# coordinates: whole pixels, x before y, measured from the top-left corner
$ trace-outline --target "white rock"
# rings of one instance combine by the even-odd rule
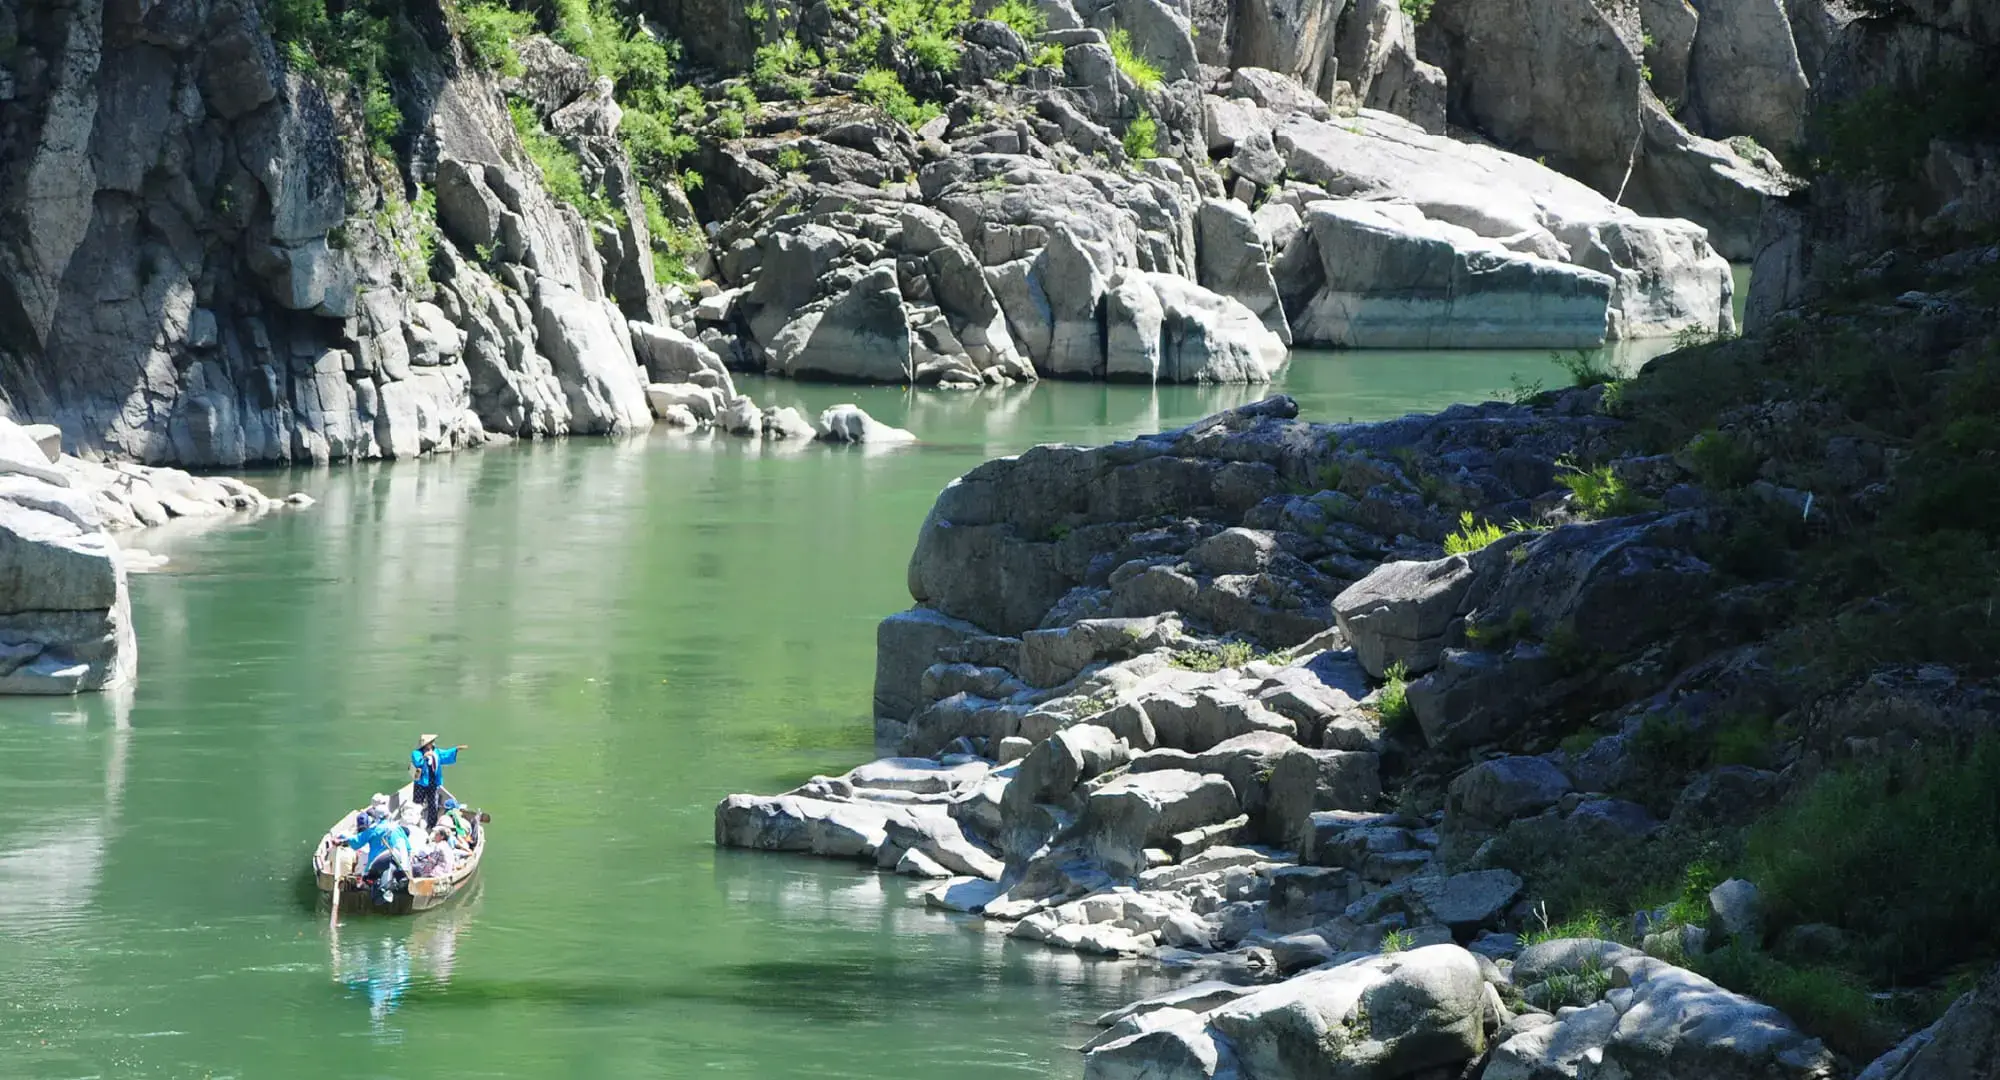
[[[905,430],[888,426],[875,420],[856,405],[850,403],[832,406],[821,413],[816,424],[819,439],[832,442],[890,444],[914,442],[917,436]]]

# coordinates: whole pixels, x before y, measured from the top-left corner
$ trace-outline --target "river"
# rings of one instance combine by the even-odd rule
[[[448,458],[251,476],[269,491],[307,490],[319,505],[246,524],[153,530],[131,541],[171,557],[167,571],[133,578],[141,673],[134,693],[69,700],[0,699],[0,1074],[9,1077],[1075,1077],[1090,1016],[1166,984],[1143,964],[1084,960],[921,909],[903,882],[833,862],[713,850],[712,807],[728,791],[775,791],[869,757],[874,623],[908,603],[903,568],[919,522],[943,484],[983,460],[1047,441],[1099,442],[1172,427],[1266,391],[1059,384],[971,395],[751,381],[746,392],[809,412],[848,399],[924,440],[897,450],[776,446],[675,434],[495,448]],[[493,813],[493,845],[475,895],[417,919],[346,918],[335,934],[302,885],[310,846],[338,813],[397,783],[419,730],[470,746],[446,782]],[[1492,396],[1515,380],[1563,380],[1546,354],[1300,354],[1279,383],[1313,420],[1374,419]]]

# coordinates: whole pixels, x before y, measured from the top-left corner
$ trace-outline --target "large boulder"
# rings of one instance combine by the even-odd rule
[[[34,441],[9,420],[0,419],[0,431],[11,437],[0,444],[0,534],[0,694],[66,694],[111,688],[130,680],[137,666],[123,562],[89,495],[74,488],[62,473],[46,479],[42,475],[51,465]]]
[[[1297,342],[1324,346],[1402,348],[1590,347],[1604,342],[1612,279],[1596,271],[1510,250],[1463,227],[1427,218],[1418,207],[1353,200],[1314,202],[1305,209],[1305,233],[1317,258],[1287,253],[1285,294],[1292,299],[1287,311]]]
[[[1212,292],[1177,275],[1139,271],[1123,271],[1112,279],[1104,301],[1103,373],[1108,379],[1176,383],[1254,383],[1268,381],[1286,359],[1286,341],[1240,301]]]
[[[1387,209],[1396,230],[1438,240],[1489,261],[1509,253],[1557,262],[1610,276],[1604,332],[1612,336],[1662,336],[1690,327],[1711,331],[1731,329],[1733,284],[1728,264],[1709,247],[1703,228],[1687,221],[1640,216],[1577,181],[1536,162],[1491,147],[1433,136],[1398,118],[1366,110],[1349,125],[1323,123],[1295,114],[1278,129],[1275,140],[1291,172],[1340,198],[1404,204],[1420,211],[1420,222],[1401,209]],[[1318,231],[1309,226],[1282,253],[1273,271],[1297,340],[1310,340],[1297,315],[1322,288],[1322,280],[1347,281],[1338,253],[1310,242]],[[1399,283],[1393,277],[1370,282],[1354,278],[1364,295],[1393,294]],[[1558,310],[1573,319],[1584,317],[1566,307]],[[1752,210],[1761,189],[1748,195]]]
[[[1249,209],[1235,200],[1211,199],[1204,201],[1197,217],[1198,278],[1203,287],[1244,304],[1288,346],[1292,338],[1271,272],[1271,261]]]
[[[1809,86],[1793,37],[1791,21],[1782,0],[1704,0],[1688,62],[1689,101],[1699,116],[1702,130],[1709,137],[1748,136],[1775,152],[1789,155],[1801,139]]]
[[[1473,565],[1466,556],[1453,556],[1430,562],[1387,562],[1334,598],[1334,608],[1340,629],[1353,645],[1356,659],[1371,676],[1382,678],[1390,666],[1400,663],[1413,675],[1435,668],[1449,627],[1460,616],[1476,577]]]
[[[786,375],[881,383],[910,383],[914,378],[910,327],[893,259],[872,264],[848,290],[818,310],[806,309],[775,334],[770,347],[771,370]]]
[[[1509,756],[1481,762],[1454,779],[1448,790],[1447,820],[1462,828],[1495,828],[1552,806],[1571,790],[1570,780],[1546,759],[1523,756]]]
[[[1338,70],[1341,79],[1349,83],[1362,106],[1407,118],[1434,135],[1446,132],[1446,78],[1443,70],[1418,58],[1415,23],[1397,0],[1356,0],[1344,19],[1337,44]]]
[[[1234,789],[1222,777],[1178,768],[1116,776],[1089,793],[1074,831],[1089,856],[1115,878],[1134,875],[1147,866],[1143,849],[1159,846],[1175,834],[1192,828],[1226,821],[1240,812]]]
[[[644,430],[652,425],[652,412],[646,396],[644,376],[636,358],[623,315],[608,301],[593,301],[566,287],[545,281],[535,289],[534,302],[537,346],[551,363],[569,403],[569,431],[579,434],[608,434]]]
[[[1207,1015],[1207,1027],[1233,1047],[1245,1075],[1265,1080],[1300,1080],[1327,1076],[1377,1080],[1411,1076],[1436,1067],[1457,1067],[1482,1053],[1486,1018],[1485,983],[1475,956],[1457,946],[1439,945],[1365,959],[1301,975],[1226,1004]]]
[[[1620,987],[1589,1008],[1566,1010],[1556,1023],[1517,1033],[1494,1049],[1484,1080],[1566,1080],[1581,1076],[1621,1076],[1639,1080],[1674,1080],[1694,1076],[1724,1080],[1825,1080],[1838,1074],[1835,1059],[1818,1040],[1809,1038],[1778,1010],[1723,989],[1695,973],[1626,950],[1610,962],[1612,981]],[[1514,981],[1522,983],[1524,973],[1517,961]]]

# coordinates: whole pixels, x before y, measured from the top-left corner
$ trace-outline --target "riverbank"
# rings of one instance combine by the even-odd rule
[[[1950,874],[1864,840],[1845,854],[1811,850],[1814,830],[1849,827],[1861,835],[1985,785],[1990,657],[1937,631],[1970,609],[1928,584],[1942,497],[1980,452],[1948,434],[1984,377],[1978,358],[1993,339],[1991,249],[1969,248],[1922,263],[1827,306],[1808,308],[1766,339],[1703,345],[1657,362],[1637,378],[1374,425],[1310,425],[1280,396],[1150,438],[1089,449],[1045,448],[983,465],[944,490],[920,534],[908,576],[917,608],[880,627],[875,710],[901,756],[773,796],[733,795],[716,808],[716,843],[859,859],[911,877],[945,879],[925,903],[1007,924],[1009,936],[1085,953],[1149,957],[1242,984],[1283,980],[1230,1006],[1231,992],[1119,1024],[1090,1053],[1089,1076],[1201,1076],[1334,1067],[1357,1053],[1395,1055],[1397,1038],[1443,1041],[1417,1069],[1479,1061],[1488,1076],[1544,1075],[1587,1047],[1638,1069],[1816,1077],[1848,1074],[1942,1010],[1955,970],[1981,971],[1994,955],[1989,920],[1946,915],[1978,901]],[[1436,1025],[1284,1051],[1286,1024],[1350,1025],[1355,980],[1424,1005]],[[1826,880],[1865,865],[1875,911],[1928,911],[1885,922],[1826,895]],[[1597,1030],[1627,1012],[1709,1026],[1656,1040]],[[1951,390],[1924,400],[1885,400],[1861,388],[1922,373]],[[1829,421],[1833,409],[1915,447],[1909,459]],[[1364,958],[1431,944],[1403,975]],[[1901,779],[1971,751],[1964,763],[1907,791]],[[1552,1013],[1626,985],[1647,988],[1579,1013]],[[1853,578],[1836,568],[1866,558],[1887,576]],[[1966,837],[1979,866],[1995,853]]]

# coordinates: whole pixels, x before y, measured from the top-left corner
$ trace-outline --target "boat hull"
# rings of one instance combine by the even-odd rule
[[[335,869],[330,859],[339,856],[344,877],[340,885],[340,909],[388,915],[411,915],[434,909],[469,891],[474,882],[487,847],[487,831],[483,826],[477,827],[475,844],[470,854],[458,863],[450,875],[414,878],[407,889],[397,891],[389,904],[381,903],[373,891],[357,884],[351,877],[358,854],[333,841],[337,834],[351,832],[355,811],[343,815],[323,837],[313,854],[312,869],[316,888],[320,894],[331,898],[335,884]],[[391,798],[392,811],[412,801],[412,787],[406,785]]]

